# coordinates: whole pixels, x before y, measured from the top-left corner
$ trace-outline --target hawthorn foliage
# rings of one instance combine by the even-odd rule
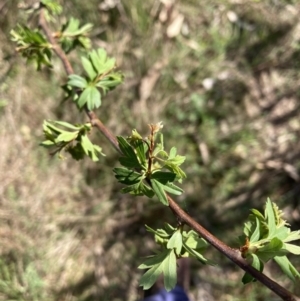
[[[11,31],[11,38],[16,44],[16,51],[29,62],[34,63],[37,69],[52,67],[52,57],[56,54],[65,65],[68,78],[62,85],[66,99],[72,100],[80,112],[85,110],[91,121],[84,124],[71,124],[61,120],[45,120],[43,126],[45,140],[40,143],[49,150],[52,155],[58,155],[61,159],[67,152],[74,160],[81,160],[87,157],[95,162],[105,155],[100,145],[94,144],[89,137],[90,132],[96,128],[103,132],[115,146],[121,155],[119,159],[120,166],[113,168],[116,180],[125,185],[120,192],[146,197],[160,202],[162,206],[170,206],[177,215],[178,224],[172,225],[165,223],[162,228],[154,229],[146,224],[146,229],[153,234],[158,246],[155,254],[148,257],[138,268],[146,271],[140,279],[140,285],[145,289],[150,288],[162,273],[166,290],[171,290],[177,283],[176,266],[177,259],[183,257],[191,257],[203,264],[214,264],[213,260],[206,258],[205,251],[210,245],[217,246],[217,239],[196,227],[191,219],[178,210],[169,195],[182,195],[186,175],[182,167],[186,156],[178,155],[176,146],[170,146],[164,140],[163,123],[149,124],[149,136],[143,137],[135,128],[129,136],[113,137],[94,115],[101,109],[101,105],[110,91],[123,82],[123,76],[116,66],[116,60],[108,55],[105,49],[101,48],[91,50],[92,43],[89,37],[93,24],[80,24],[80,20],[70,17],[51,36],[46,22],[53,21],[62,11],[62,7],[54,0],[41,0],[37,5],[28,8],[31,14],[39,16],[41,26],[34,28],[19,24]],[[286,256],[290,253],[300,256],[300,247],[294,244],[300,237],[300,230],[292,231],[281,210],[268,199],[263,213],[253,208],[240,237],[240,248],[235,250],[237,255],[231,255],[225,249],[224,254],[235,262],[241,260],[246,267],[250,266],[262,273],[266,262],[273,260],[278,264],[284,274],[295,282],[300,276],[300,274]],[[80,48],[81,57],[82,71],[76,74],[70,66],[66,55]],[[246,272],[241,281],[245,284],[256,280],[258,274],[253,273],[251,269],[245,268]],[[278,287],[272,290],[285,300],[298,300],[289,292],[280,293]],[[272,289],[264,280],[265,276],[259,280]]]

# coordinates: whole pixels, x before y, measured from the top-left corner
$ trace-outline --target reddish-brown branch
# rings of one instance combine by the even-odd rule
[[[189,215],[183,210],[180,207],[170,196],[168,196],[169,206],[171,210],[178,219],[188,225],[220,252],[241,268],[247,272],[283,299],[287,301],[300,301],[300,299],[261,272],[252,267],[241,255],[239,250],[231,248],[214,236],[198,223]],[[41,9],[39,22],[40,26],[45,33],[49,41],[52,45],[54,51],[62,62],[66,72],[69,75],[73,73],[73,69],[66,55],[59,45],[56,42],[49,28],[45,19],[43,9]],[[88,116],[92,125],[98,129],[109,141],[118,152],[122,154],[115,137],[97,117],[94,112],[86,110]]]

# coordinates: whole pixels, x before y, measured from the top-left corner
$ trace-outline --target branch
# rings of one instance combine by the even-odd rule
[[[234,249],[222,242],[198,223],[189,215],[183,210],[179,206],[170,196],[167,196],[170,208],[176,217],[181,221],[188,225],[215,248],[246,272],[248,273],[279,296],[284,300],[289,301],[300,301],[300,299],[261,272],[251,266],[241,255],[239,249]],[[54,38],[50,29],[45,19],[43,7],[40,12],[39,24],[47,37],[48,41],[52,44],[52,48],[62,62],[67,75],[73,74],[74,72],[72,67],[66,55]],[[117,140],[110,130],[106,128],[104,124],[99,120],[94,112],[86,109],[86,113],[90,120],[91,124],[99,130],[109,141],[116,150],[121,154],[122,154],[118,144]]]

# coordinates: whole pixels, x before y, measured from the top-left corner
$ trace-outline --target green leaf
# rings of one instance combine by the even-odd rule
[[[284,248],[289,252],[296,255],[300,255],[300,246],[297,246],[293,244],[285,243],[284,244]]]
[[[300,238],[300,230],[296,231],[293,231],[288,234],[287,238],[286,238],[282,241],[287,242],[288,242],[296,240],[299,240]]]
[[[152,186],[152,187],[154,191],[156,196],[157,196],[159,201],[163,204],[167,206],[169,205],[167,197],[164,191],[164,185],[159,182],[155,179],[150,179]]]
[[[150,198],[152,198],[154,195],[154,193],[152,189],[142,182],[142,180],[136,184],[130,185],[122,189],[122,193],[130,193],[134,195],[138,195],[140,196],[145,195]]]
[[[252,254],[252,264],[251,264],[253,267],[261,272],[262,272],[264,267],[263,263],[260,260],[258,256],[254,254]]]
[[[260,222],[258,218],[256,218],[256,224],[255,222],[256,226],[255,229],[250,238],[250,242],[253,243],[258,241],[260,237]]]
[[[80,128],[79,126],[75,126],[67,122],[61,121],[55,121],[55,124],[57,124],[65,127],[72,130],[78,131]]]
[[[177,229],[171,225],[170,224],[165,222],[164,225],[165,230],[169,233],[171,234]]]
[[[132,141],[131,142],[132,147],[133,146],[136,151],[136,153],[141,163],[141,165],[146,166],[146,148],[147,150],[145,143],[141,140],[134,140]]]
[[[148,196],[146,197],[151,198],[155,195],[153,190],[147,185],[142,182],[140,184],[140,188],[139,186],[141,193],[142,191],[143,195]]]
[[[143,286],[143,290],[149,289],[155,282],[162,272],[164,275],[164,282],[166,290],[168,291],[175,287],[177,281],[176,266],[176,256],[173,250],[165,250],[160,253],[148,259],[142,264],[137,268],[141,269],[145,269],[149,268],[149,270],[141,277],[140,282],[140,286]]]
[[[200,252],[200,250],[194,249],[190,247],[184,242],[183,243],[183,247],[189,254],[193,256],[199,261],[203,264],[209,264],[214,265],[214,263],[204,257]]]
[[[156,180],[162,184],[167,184],[169,182],[173,182],[175,180],[176,176],[176,174],[174,173],[166,172],[162,171],[158,171],[151,174],[151,179],[155,179]]]
[[[278,264],[284,273],[284,274],[288,276],[291,280],[296,281],[296,278],[300,279],[300,275],[299,273],[296,269],[291,263],[286,256],[278,256],[274,257],[275,262]]]
[[[142,286],[144,290],[151,288],[161,274],[163,270],[163,266],[161,264],[157,264],[153,266],[141,277],[140,282],[140,286]]]
[[[169,154],[169,159],[174,159],[176,155],[177,151],[176,147],[172,147]]]
[[[44,141],[39,145],[41,145],[45,147],[49,147],[54,145],[56,144],[52,141],[50,140],[46,140]]]
[[[148,259],[142,264],[137,268],[142,269],[144,269],[151,268],[141,277],[140,282],[140,286],[142,286],[144,290],[146,290],[153,286],[153,285],[158,278],[164,270],[164,263],[165,259],[169,256],[169,250],[164,250],[164,251],[155,256],[152,257]]]
[[[179,179],[182,179],[186,178],[186,174],[185,173],[178,165],[171,162],[167,160],[167,161],[164,162],[166,168],[169,169],[169,170],[177,175]]]
[[[91,80],[92,80],[97,76],[97,72],[95,71],[93,66],[91,62],[87,58],[83,57],[81,57],[82,64],[84,68],[90,79]]]
[[[251,260],[252,260],[251,264],[253,267],[261,272],[263,271],[264,265],[255,254],[251,254]],[[256,280],[253,276],[248,273],[245,273],[242,279],[243,284],[246,284],[251,282],[255,282]]]
[[[99,108],[101,105],[101,95],[97,88],[92,86],[90,92],[90,97],[87,102],[87,106],[89,110],[93,110],[95,108]]]
[[[37,66],[37,70],[40,70],[43,64],[48,67],[52,67],[51,63],[52,51],[52,47],[45,37],[41,33],[39,30],[32,30],[25,26],[18,25],[17,30],[11,30],[10,35],[11,33],[12,39],[17,45],[16,50],[23,55],[22,56],[26,58],[28,62],[34,62]]]
[[[62,11],[62,6],[58,3],[56,2],[58,1],[48,0],[41,0],[41,4],[42,2],[45,7],[46,5],[47,10],[52,14],[55,15],[59,15]]]
[[[90,92],[90,91],[89,87],[88,87],[84,89],[77,101],[77,103],[79,107],[79,108],[83,108],[86,104],[88,100]]]
[[[124,155],[126,157],[121,157],[119,160],[122,165],[126,167],[133,168],[138,168],[142,167],[139,161],[138,160],[137,156],[132,147],[127,141],[127,140],[120,136],[117,138],[120,149]]]
[[[158,264],[161,264],[169,254],[170,251],[169,250],[165,250],[155,255],[151,256],[145,261],[140,265],[139,264],[138,269],[147,269]]]
[[[95,145],[91,142],[87,136],[88,135],[82,135],[81,138],[81,142],[80,142],[83,149],[86,155],[87,155],[95,162],[99,161],[99,156],[98,158],[97,153],[101,153],[99,154],[103,155],[99,146]]]
[[[103,48],[99,48],[98,51],[94,50],[89,53],[90,58],[93,64],[93,65],[97,71],[98,74],[100,74],[99,69],[101,72],[101,69],[103,65],[105,62],[107,56],[106,52]]]
[[[107,58],[107,55],[105,50],[101,48],[96,51],[95,50],[89,53],[89,56],[94,67],[97,72],[98,75],[101,75],[108,72],[113,69],[113,68],[115,65],[115,59],[113,58]]]
[[[81,138],[81,144],[83,149],[87,156],[88,154],[89,156],[89,152],[93,152],[93,145],[89,139],[86,135],[82,135]]]
[[[260,213],[262,212],[260,212],[256,209],[251,209],[251,212],[258,218],[260,219],[258,220],[265,220],[264,216]]]
[[[269,232],[268,237],[269,238],[275,237],[274,236],[276,232],[276,222],[274,213],[272,204],[269,198],[266,203],[265,215],[267,218]]]
[[[270,242],[258,250],[256,255],[264,262],[266,262],[271,259],[272,259],[276,256],[281,255],[285,255],[286,253],[287,252],[283,249],[283,242],[278,239],[279,238],[274,237]]]
[[[183,164],[186,158],[185,156],[181,156],[177,155],[177,156],[173,158],[169,158],[167,161],[168,163],[173,164],[178,166],[182,164],[182,162]]]
[[[78,132],[65,132],[61,134],[55,139],[55,142],[60,142],[62,141],[69,142],[77,138],[78,134]]]
[[[176,256],[174,250],[171,250],[168,257],[164,260],[163,264],[164,284],[166,290],[169,291],[174,288],[177,282],[177,277],[176,260]]]
[[[184,235],[184,242],[189,248],[196,249],[203,249],[207,248],[208,244],[203,238],[199,237],[199,236],[194,230],[190,230],[189,232]]]
[[[77,87],[81,89],[82,89],[86,88],[88,84],[87,83],[86,79],[84,79],[84,78],[80,76],[75,74],[72,74],[68,76],[69,79],[67,84],[73,86],[73,87]]]
[[[97,109],[101,104],[101,96],[99,91],[93,86],[88,86],[88,87],[84,89],[79,98],[77,102],[78,106],[81,108],[83,108],[85,104],[89,110],[93,110],[96,106]]]
[[[181,195],[183,192],[183,190],[179,187],[175,185],[172,183],[166,183],[168,184],[164,185],[164,189],[165,191],[175,195]]]
[[[111,72],[113,73],[108,73],[108,75],[103,78],[99,79],[99,80],[96,84],[97,87],[102,88],[105,93],[108,91],[113,89],[123,81],[123,75],[119,72]]]
[[[167,247],[169,249],[175,249],[176,254],[179,255],[180,255],[182,248],[183,243],[182,236],[182,235],[179,229],[178,230],[173,233],[175,234],[173,234],[168,242]]]
[[[252,282],[256,280],[253,276],[248,273],[245,273],[242,279],[242,283],[245,284],[251,283]]]
[[[164,229],[159,229],[155,230],[150,227],[147,225],[145,225],[147,231],[152,233],[162,238],[169,238],[170,236],[169,232],[168,234]],[[175,229],[174,227],[173,232]]]
[[[279,228],[277,226],[276,231],[276,232],[275,236],[279,239],[283,241],[286,241],[284,240],[288,239],[289,233],[290,233],[290,229],[284,226],[283,226]]]
[[[89,23],[88,23],[84,25],[76,32],[77,35],[82,34],[83,34],[90,31],[93,27],[93,24]]]
[[[118,181],[122,183],[122,184],[129,185],[135,184],[140,182],[142,178],[141,174],[138,173],[134,171],[126,169],[127,168],[114,168],[113,170]]]

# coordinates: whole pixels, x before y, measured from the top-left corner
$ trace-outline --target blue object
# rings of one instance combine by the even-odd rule
[[[142,301],[189,301],[188,297],[184,291],[180,286],[176,286],[174,289],[168,292],[167,291],[163,289],[161,290],[156,294],[146,298]]]

